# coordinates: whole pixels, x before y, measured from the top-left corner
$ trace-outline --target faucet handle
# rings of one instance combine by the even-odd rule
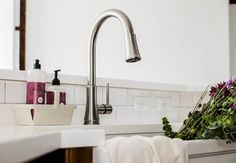
[[[109,105],[109,83],[107,83],[106,86],[106,105]]]
[[[109,83],[107,83],[106,88],[106,104],[98,105],[98,113],[101,114],[111,114],[112,110],[112,105],[109,104]]]

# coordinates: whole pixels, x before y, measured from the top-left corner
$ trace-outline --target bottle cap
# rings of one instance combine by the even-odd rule
[[[58,78],[58,72],[62,70],[55,70],[54,73],[55,71],[54,78],[52,81],[52,85],[60,85],[60,80]]]
[[[35,69],[41,69],[41,65],[39,63],[39,59],[36,59],[34,64],[33,67]]]

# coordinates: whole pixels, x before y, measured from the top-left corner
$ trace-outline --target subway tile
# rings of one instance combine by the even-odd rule
[[[164,110],[172,109],[173,107],[172,108],[172,103],[170,102],[172,102],[170,98],[156,98],[156,104],[157,110],[161,110],[159,111]]]
[[[196,105],[203,93],[204,92],[195,92],[194,95],[194,107]],[[210,97],[208,93],[207,93],[202,101],[202,103],[207,103],[209,101]]]
[[[177,93],[171,93],[167,96],[151,96],[150,102],[150,106],[158,107],[156,108],[159,110],[166,109],[170,109],[175,108],[179,106],[179,94]]]
[[[72,124],[75,125],[80,125],[84,124],[85,107],[87,106],[83,105],[77,105],[77,108],[74,110],[72,120]]]
[[[160,112],[154,107],[152,107],[148,110],[150,111],[144,112],[140,112],[140,122],[142,123],[146,123],[144,124],[149,123],[160,123],[161,121],[160,116]]]
[[[179,121],[179,114],[180,114],[178,109],[169,109],[167,110],[163,110],[160,112],[160,116],[161,120],[163,117],[167,117],[170,123],[178,123]]]
[[[116,106],[113,106],[113,109],[111,114],[100,114],[99,117],[101,126],[102,125],[110,125],[117,124],[116,117],[117,116],[116,113]]]
[[[100,104],[105,104],[106,103],[106,99],[104,98],[103,97],[103,93],[105,92],[104,89],[106,88],[102,87],[97,87],[97,103]]]
[[[138,97],[136,96],[141,97],[146,97],[150,96],[150,92],[146,90],[132,89],[127,89],[128,93],[128,96],[132,96],[133,98],[133,96]]]
[[[189,112],[192,112],[193,110],[194,109],[184,108],[179,108],[180,115],[179,118],[180,123],[181,123],[186,119],[187,119]]]
[[[180,93],[180,107],[188,107],[193,108],[194,106],[194,94],[191,92],[184,92]]]
[[[1,81],[0,82],[0,103],[4,103],[5,99],[5,82]]]
[[[134,111],[142,112],[146,112],[149,111],[150,105],[150,98],[148,97],[134,97],[133,107]]]
[[[139,116],[139,112],[134,111],[134,109],[132,107],[128,106],[117,106],[116,110],[117,116],[117,123],[120,124],[136,124],[140,123],[139,120],[140,120]]]
[[[128,95],[127,100],[127,105],[134,105],[135,103],[135,99],[138,97],[142,97],[149,98],[150,96],[150,92],[146,90],[131,89],[128,89],[127,91]]]
[[[110,88],[110,93],[109,91],[110,95],[109,97],[110,99],[110,104],[113,105],[120,105],[125,106],[123,105],[128,105],[127,99],[128,99],[127,93],[127,89],[117,88]],[[104,92],[103,95],[104,100],[106,97],[106,91],[104,87],[103,92]]]
[[[86,90],[86,86],[75,86],[74,91],[75,91],[74,94],[75,98],[74,96],[74,103],[77,104],[86,104],[86,97],[87,95]],[[103,92],[103,88],[101,87],[97,87],[97,102],[98,104],[102,104]]]
[[[180,94],[177,92],[171,92],[171,103],[172,107],[179,107],[180,105]]]
[[[77,104],[86,104],[86,86],[75,86],[74,90],[75,89],[74,97],[75,95],[74,99],[74,103]]]
[[[26,83],[24,82],[19,82],[7,81],[6,84],[6,89],[5,102],[8,103],[26,103]]]
[[[75,104],[75,87],[72,85],[61,85],[64,90],[65,90],[66,94],[66,104]]]
[[[171,92],[163,91],[151,91],[150,94],[151,97],[158,98],[171,98]]]

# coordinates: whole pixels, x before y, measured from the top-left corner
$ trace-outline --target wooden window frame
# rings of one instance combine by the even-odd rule
[[[236,0],[230,0],[230,4],[236,4]]]
[[[26,36],[26,0],[20,0],[20,25],[15,27],[15,30],[18,31],[19,31],[20,38],[19,39],[19,46],[20,44],[19,49],[19,70],[25,70],[25,52],[26,42],[25,44],[26,38],[25,40]]]

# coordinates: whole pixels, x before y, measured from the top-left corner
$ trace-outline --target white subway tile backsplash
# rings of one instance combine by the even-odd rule
[[[180,94],[176,92],[172,92],[171,95],[171,105],[174,107],[179,107],[180,105]]]
[[[72,85],[61,85],[64,90],[65,90],[66,94],[66,104],[74,104],[75,102],[75,87]]]
[[[24,82],[18,82],[8,81],[7,83],[6,81],[6,86],[5,103],[26,103],[26,83]]]
[[[73,86],[75,87],[74,90],[74,104],[86,104],[86,86]],[[98,104],[102,104],[103,102],[103,88],[101,87],[97,87],[97,102]]]
[[[134,97],[133,107],[135,111],[144,112],[148,111],[150,106],[150,98],[148,97]]]
[[[0,81],[0,103],[4,103],[5,101],[5,82]]]
[[[100,123],[101,125],[106,124],[110,125],[115,124],[117,124],[117,118],[116,107],[114,106],[111,114],[101,114],[99,115],[100,121]]]
[[[194,109],[184,108],[180,108],[180,115],[179,120],[181,124],[185,119],[187,119],[189,112],[192,112],[193,110]]]
[[[151,97],[158,98],[171,98],[171,92],[155,91],[151,91],[150,94]]]
[[[203,93],[204,92],[195,92],[194,95],[194,107],[196,105]],[[206,94],[203,100],[202,99],[202,103],[207,103],[208,102],[210,98],[209,94]]]
[[[128,105],[127,98],[128,100],[127,89],[117,88],[110,88],[110,104],[113,105],[122,105],[120,106]],[[104,88],[103,98],[105,99],[106,97],[106,93]]]
[[[171,103],[171,99],[169,98],[156,98],[155,102],[156,100],[156,105],[155,105],[158,111],[159,109],[160,111],[169,109],[173,108]]]
[[[134,110],[132,107],[128,106],[117,106],[116,110],[117,116],[117,123],[120,124],[135,124],[139,123],[140,117],[140,116],[139,112],[135,111]]]
[[[144,90],[128,89],[128,96],[133,97],[149,97],[150,95],[150,91]]]
[[[102,87],[97,87],[97,103],[100,104],[105,104],[106,102],[105,96],[104,98],[103,95],[105,91],[103,90],[106,88]]]
[[[143,123],[141,124],[146,123],[144,124],[149,123],[160,123],[161,121],[160,117],[160,113],[155,107],[151,107],[148,111],[144,112],[140,112],[140,123]]]
[[[127,105],[134,105],[135,103],[135,99],[139,98],[137,97],[142,97],[149,98],[150,96],[150,92],[146,90],[142,90],[128,89],[128,92]]]
[[[170,109],[166,110],[162,110],[160,113],[161,117],[160,115],[161,119],[164,117],[167,117],[171,124],[172,123],[178,123],[179,121],[179,114],[180,114],[178,109]]]
[[[81,126],[84,122],[85,107],[87,106],[83,105],[77,105],[77,107],[74,111],[73,114],[72,123],[73,125],[78,124],[76,125],[81,124]]]
[[[183,92],[185,93],[180,93],[180,107],[186,107],[193,108],[194,106],[194,93],[190,92]]]
[[[180,92],[146,90],[140,89],[118,88],[110,87],[110,103],[113,107],[113,113],[106,115],[100,115],[100,124],[140,124],[161,123],[161,118],[165,116],[172,122],[182,122],[186,117],[189,111],[191,111],[194,105],[201,96],[201,92]],[[6,81],[0,81],[0,124],[14,124],[14,116],[12,111],[9,107],[5,106],[1,106],[1,103],[7,103],[11,104],[24,103],[26,102],[26,82]],[[76,104],[77,108],[74,112],[73,117],[72,124],[83,124],[84,120],[85,109],[86,99],[86,86],[80,85],[76,85],[62,84],[66,91],[67,95],[67,104]],[[106,87],[97,87],[97,100],[98,104],[106,103]],[[5,115],[13,117],[8,120],[5,118]],[[46,84],[46,87],[50,86],[50,84]],[[4,115],[2,118],[1,115]]]
[[[74,100],[75,100],[74,103],[77,104],[86,104],[86,86],[75,86],[75,90],[74,97],[75,95]]]

